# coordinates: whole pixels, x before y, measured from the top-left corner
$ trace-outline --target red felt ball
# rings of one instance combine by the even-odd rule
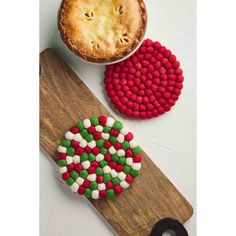
[[[71,146],[75,148],[77,148],[79,146],[79,142],[77,142],[73,140],[71,140]]]
[[[100,153],[100,149],[98,147],[94,147],[92,150],[92,152],[94,155],[98,155]]]
[[[95,169],[99,167],[99,163],[98,162],[94,160],[94,161],[91,162],[91,167],[92,165]]]
[[[85,192],[85,188],[83,186],[79,186],[78,191],[77,189],[78,194],[83,195]]]
[[[105,140],[103,146],[108,149],[112,146],[111,142],[107,140]]]
[[[119,164],[117,164],[115,168],[116,171],[118,172],[122,172],[124,170],[124,166]]]
[[[75,171],[77,172],[81,172],[79,171],[83,170],[83,167],[81,163],[77,163],[76,165],[75,163]]]
[[[116,194],[121,194],[123,190],[123,188],[119,185],[115,185],[113,188]]]
[[[113,185],[111,181],[110,181],[105,184],[107,189],[109,189],[113,188]]]
[[[110,161],[111,159],[111,154],[108,152],[107,152],[104,157],[105,162],[106,161]]]
[[[87,179],[85,179],[83,185],[83,187],[88,188],[90,187],[90,181]]]
[[[126,151],[125,149],[125,156],[128,157],[133,157],[133,153],[131,149],[127,149]]]
[[[99,119],[99,123],[101,126],[105,126],[107,121],[107,117],[105,116],[100,116]]]
[[[130,174],[127,174],[125,180],[126,182],[130,184],[133,183],[134,179]]]
[[[91,126],[87,128],[88,132],[92,134],[96,131],[95,128],[95,126]]]
[[[70,177],[70,173],[68,172],[66,172],[62,174],[62,179],[65,181],[69,179]]]
[[[75,150],[75,154],[77,155],[81,155],[84,151],[84,149],[80,147],[77,147]]]
[[[129,142],[130,141],[133,139],[133,134],[130,132],[128,133],[124,136],[125,140]]]
[[[100,140],[102,138],[101,133],[102,132],[95,131],[93,134],[94,139],[96,140]]]
[[[75,164],[73,163],[67,165],[67,170],[70,172],[75,169]]]
[[[66,159],[66,153],[62,153],[58,152],[57,154],[57,158],[60,159]]]
[[[117,163],[112,161],[111,161],[107,164],[109,165],[111,169],[115,169],[117,165]]]
[[[103,176],[98,176],[96,177],[96,181],[99,185],[99,183],[103,183]]]
[[[91,166],[87,169],[87,170],[89,174],[91,174],[95,173],[95,167]]]
[[[105,199],[106,197],[106,190],[102,190],[100,191],[99,192],[99,196],[101,199]]]
[[[114,148],[117,150],[121,149],[122,148],[122,144],[118,142],[114,144]]]
[[[80,132],[79,128],[77,126],[73,126],[70,128],[70,132],[73,132],[71,133],[76,134]]]
[[[138,163],[142,161],[142,157],[139,155],[134,155],[133,158],[133,162]]]

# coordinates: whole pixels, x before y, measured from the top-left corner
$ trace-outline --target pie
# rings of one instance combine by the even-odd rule
[[[126,56],[136,49],[142,40],[146,29],[147,19],[146,7],[143,0],[63,0],[58,15],[58,25],[61,36],[68,48],[77,55],[88,61],[100,63],[116,61]]]

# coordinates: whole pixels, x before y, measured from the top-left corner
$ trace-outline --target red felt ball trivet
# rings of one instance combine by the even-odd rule
[[[174,106],[180,95],[183,87],[182,83],[184,79],[182,70],[180,67],[180,63],[172,53],[158,42],[154,42],[150,39],[146,39],[136,53],[127,59],[119,63],[106,66],[104,83],[107,94],[110,98],[116,109],[128,117],[132,117],[136,118],[145,119],[156,117],[170,110],[172,106]]]

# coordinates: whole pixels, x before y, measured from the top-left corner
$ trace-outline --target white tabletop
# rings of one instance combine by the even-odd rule
[[[56,49],[90,89],[111,113],[120,120],[133,132],[137,140],[145,151],[196,209],[196,203],[196,101],[196,54],[195,56],[196,43],[195,0],[145,0],[149,19],[146,37],[160,42],[172,51],[180,61],[185,76],[184,87],[181,96],[179,100],[171,111],[156,119],[141,121],[136,121],[125,119],[115,112],[106,97],[103,87],[103,75],[104,67],[86,64],[80,61],[65,48],[59,36],[56,23],[57,17],[57,11],[61,0],[40,0],[40,52],[46,48],[51,47]],[[40,230],[42,236],[88,236],[92,235],[101,236],[110,236],[115,234],[93,208],[85,198],[81,198],[74,194],[63,184],[58,180],[58,170],[55,164],[41,150],[40,155],[40,212],[41,223]],[[194,213],[192,218],[184,224],[190,236],[196,236],[196,222]]]

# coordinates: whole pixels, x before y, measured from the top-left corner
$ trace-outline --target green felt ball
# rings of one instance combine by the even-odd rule
[[[67,155],[72,156],[74,156],[75,150],[73,147],[68,147],[67,149],[67,153],[66,151]]]
[[[80,121],[76,123],[76,125],[79,129],[81,132],[84,128],[83,122]]]
[[[105,141],[106,140],[101,139],[96,141],[96,146],[100,148],[102,148]]]
[[[115,121],[113,125],[113,128],[119,131],[123,128],[123,126],[121,122],[119,121]]]
[[[68,178],[70,179],[66,180],[67,185],[71,186],[74,182],[74,179],[72,178]]]
[[[91,182],[90,187],[91,190],[95,190],[98,189],[98,184],[95,182]]]
[[[88,198],[90,198],[92,195],[92,190],[90,188],[86,188],[85,191],[84,195]]]
[[[66,147],[70,147],[71,143],[71,141],[67,139],[62,139],[61,144],[61,146]]]
[[[91,154],[88,154],[88,160],[91,162],[95,160],[96,158],[96,157],[93,153],[89,153]]]
[[[87,142],[91,142],[93,139],[93,135],[92,134],[88,134],[85,138],[85,139]]]
[[[128,141],[124,141],[122,144],[122,149],[126,150],[130,148],[129,142]]]
[[[86,179],[88,175],[88,174],[87,170],[81,170],[79,174],[81,178]]]
[[[130,172],[130,175],[134,176],[132,177],[137,177],[139,175],[139,171],[133,170],[133,168]]]
[[[82,153],[80,157],[80,161],[83,162],[88,160],[88,154],[84,152],[85,153]]]
[[[58,160],[57,163],[59,167],[63,167],[67,166],[67,164],[66,160]]]
[[[97,176],[98,175],[100,176],[103,175],[103,171],[101,167],[98,167],[95,172]]]
[[[136,146],[132,151],[134,155],[136,155],[140,154],[141,151],[140,146]]]
[[[80,133],[83,138],[84,138],[88,135],[88,131],[85,129],[83,129]]]
[[[110,136],[109,140],[113,145],[117,142],[117,138],[112,136]]]
[[[108,197],[110,199],[115,197],[115,193],[113,189],[110,189],[106,190],[107,199]]]
[[[120,157],[116,154],[113,154],[111,158],[113,162],[118,162],[119,158]]]
[[[126,158],[124,157],[120,157],[118,161],[119,164],[124,165],[125,165],[126,161]]]
[[[110,173],[107,173],[103,175],[104,184],[105,183],[106,183],[110,181],[111,181],[112,177]]]
[[[70,174],[71,178],[73,178],[75,181],[79,176],[79,174],[75,171],[73,170]]]
[[[100,150],[100,153],[104,155],[109,151],[105,148],[103,146]]]
[[[131,169],[131,167],[127,165],[125,165],[124,168],[123,172],[126,174],[130,173]]]
[[[107,133],[112,129],[110,127],[106,126],[104,126],[103,129],[103,133]]]
[[[100,167],[102,168],[106,166],[108,164],[107,161],[103,160],[102,159],[99,163]]]
[[[96,126],[99,125],[99,119],[96,117],[91,117],[90,119],[92,126]]]
[[[118,185],[120,182],[118,178],[116,177],[111,179],[113,180],[112,181],[113,185]]]

